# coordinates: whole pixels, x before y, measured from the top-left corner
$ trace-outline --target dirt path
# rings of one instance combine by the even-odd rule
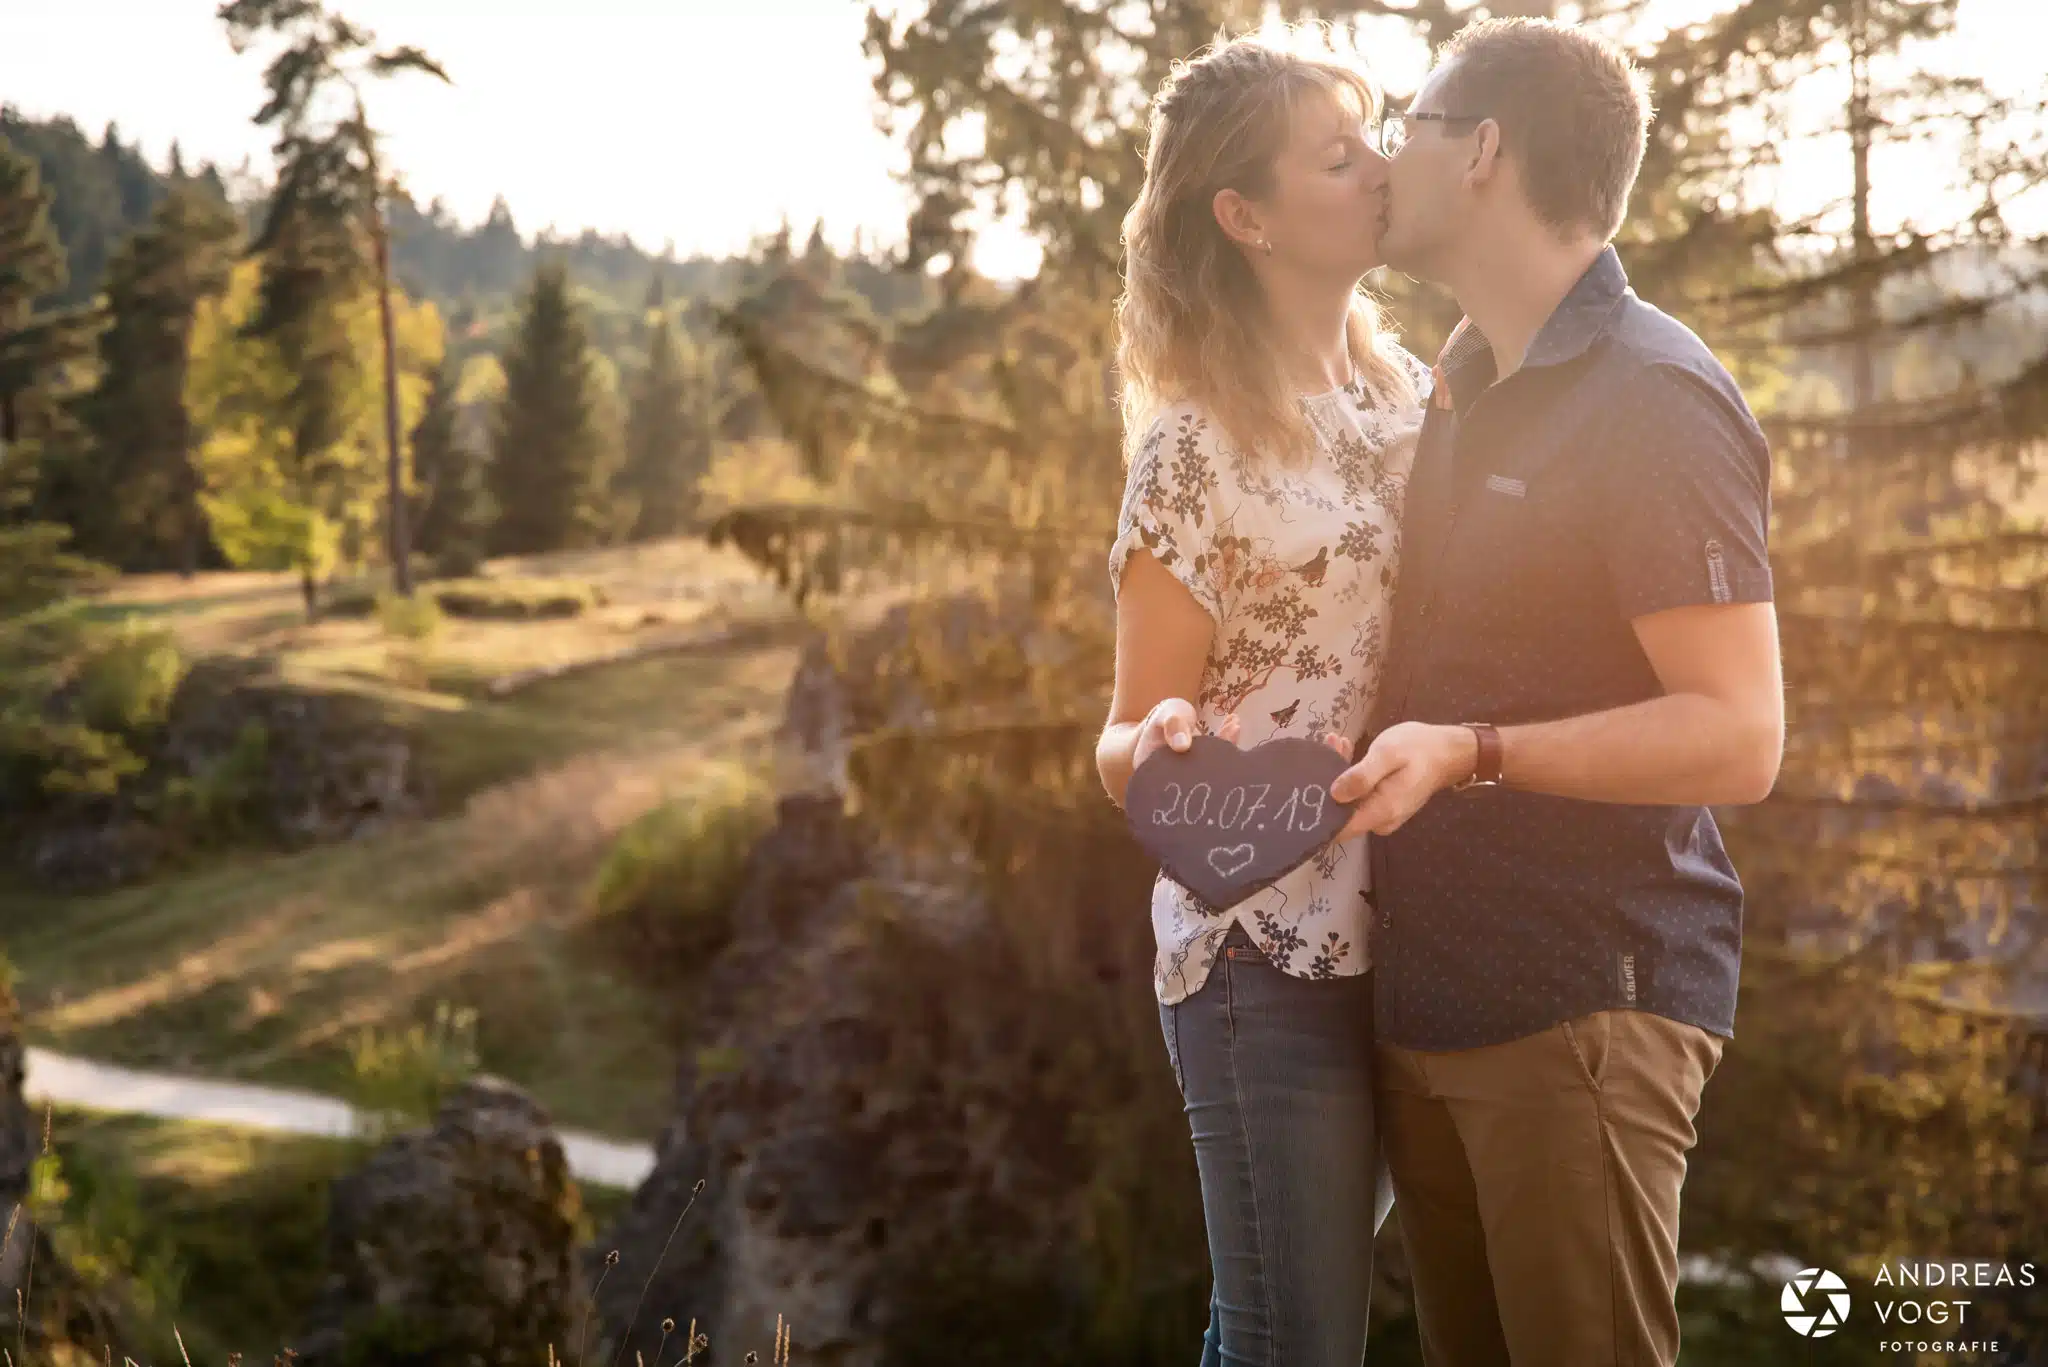
[[[126,1068],[31,1048],[26,1050],[25,1094],[31,1099],[98,1110],[224,1124],[277,1132],[344,1137],[356,1133],[362,1122],[348,1103],[309,1092]],[[573,1175],[587,1184],[624,1188],[636,1187],[653,1167],[654,1155],[651,1145],[623,1143],[576,1131],[557,1131]]]

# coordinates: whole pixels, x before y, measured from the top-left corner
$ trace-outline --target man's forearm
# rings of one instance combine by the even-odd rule
[[[1773,783],[1782,739],[1774,723],[1752,717],[1735,705],[1700,694],[1677,693],[1610,710],[1562,720],[1501,728],[1503,781],[1508,787],[1584,800],[1645,805],[1741,804],[1763,800]]]

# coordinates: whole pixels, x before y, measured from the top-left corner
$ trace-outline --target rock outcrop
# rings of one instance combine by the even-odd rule
[[[174,697],[165,726],[144,750],[148,768],[113,798],[55,799],[33,824],[24,849],[28,872],[44,886],[67,891],[97,890],[144,878],[180,843],[255,840],[291,847],[350,838],[422,812],[429,796],[407,736],[360,697],[293,688],[246,661],[207,660],[193,667]]]
[[[1015,667],[1026,652],[1058,648],[1035,636],[1023,604],[956,599],[918,616],[898,607],[835,651],[817,643],[799,665],[782,731],[786,762],[777,824],[751,855],[727,948],[694,984],[696,1029],[678,1080],[676,1114],[658,1141],[656,1170],[588,1256],[611,1351],[653,1353],[664,1317],[708,1333],[713,1367],[770,1357],[780,1318],[797,1361],[851,1367],[899,1360],[908,1320],[929,1313],[936,1287],[957,1272],[971,1285],[959,1298],[990,1327],[1034,1316],[1051,1322],[1086,1298],[1085,1271],[1061,1253],[1085,1176],[1044,1043],[1005,1035],[999,1024],[1018,996],[1014,962],[966,873],[967,851],[940,838],[914,859],[888,846],[845,799],[847,737],[881,726],[914,724],[932,715],[927,684],[901,665],[911,631],[931,630],[929,649],[959,657],[988,650],[996,668]],[[1150,874],[1122,852],[1076,843],[1070,852],[1081,875],[1105,896],[1137,899]],[[999,1284],[1017,1290],[1005,1305],[982,1304]]]
[[[363,1167],[335,1182],[330,1207],[326,1279],[308,1329],[295,1346],[306,1367],[336,1367],[340,1364],[460,1364],[464,1367],[531,1367],[554,1344],[557,1358],[571,1361],[589,1302],[575,1250],[580,1198],[547,1112],[527,1094],[499,1080],[481,1076],[462,1084],[442,1103],[432,1129],[400,1135],[383,1144]]]

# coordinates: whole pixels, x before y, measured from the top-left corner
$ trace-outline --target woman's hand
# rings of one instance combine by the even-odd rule
[[[1193,705],[1184,698],[1165,698],[1155,705],[1145,719],[1132,754],[1133,771],[1161,747],[1168,747],[1176,751],[1186,751],[1196,731],[1197,718]],[[1241,732],[1241,725],[1237,714],[1233,712],[1227,716],[1215,733],[1221,739],[1236,745]]]

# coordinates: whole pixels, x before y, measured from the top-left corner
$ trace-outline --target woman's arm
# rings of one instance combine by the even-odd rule
[[[1185,586],[1150,553],[1139,548],[1128,554],[1118,595],[1115,680],[1109,717],[1096,749],[1098,771],[1108,795],[1121,809],[1132,772],[1160,744],[1171,744],[1182,750],[1195,733],[1197,717],[1191,700],[1198,695],[1215,629],[1213,620]],[[1234,715],[1219,734],[1234,741],[1238,727]]]

